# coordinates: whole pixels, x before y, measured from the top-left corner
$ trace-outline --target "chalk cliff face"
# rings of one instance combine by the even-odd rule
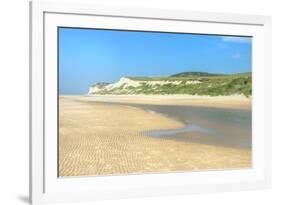
[[[106,86],[110,84],[108,83],[97,83],[92,86],[90,86],[88,94],[90,95],[91,94],[99,93],[99,92],[103,91],[103,88],[104,90]]]
[[[147,93],[148,91],[151,95],[157,92],[157,87],[158,89],[164,86],[176,86],[182,84],[188,85],[189,84],[197,84],[201,83],[200,81],[196,80],[183,81],[179,80],[170,80],[166,79],[158,80],[149,80],[149,77],[145,80],[140,80],[123,77],[120,80],[115,83],[97,83],[90,87],[89,90],[88,94],[90,95],[99,94],[149,94]]]
[[[200,95],[219,96],[236,95],[240,95],[251,96],[252,92],[252,73],[222,74],[216,74],[200,72],[186,72],[164,77],[124,77],[120,78],[117,82],[113,83],[97,83],[90,87],[88,94],[91,95],[135,95],[139,94],[150,95],[162,95],[177,94]]]

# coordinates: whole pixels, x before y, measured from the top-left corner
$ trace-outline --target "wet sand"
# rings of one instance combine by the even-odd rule
[[[218,145],[237,148],[251,148],[252,142],[251,121],[252,123],[251,114],[251,110],[246,109],[228,108],[205,107],[199,106],[168,105],[143,105],[145,104],[138,105],[134,104],[133,106],[151,112],[160,113],[168,117],[181,122],[186,126],[180,128],[170,129],[150,130],[143,133],[146,135],[156,137],[165,137],[170,139],[205,144]]]
[[[155,105],[168,102],[161,99],[148,100],[147,104],[144,103],[144,98],[141,100],[131,98],[128,102],[135,105],[121,104],[124,99],[120,99],[119,103],[117,98],[108,98],[110,103],[97,99],[96,103],[94,97],[72,96],[60,96],[59,101],[59,176],[86,176],[107,175],[134,174],[181,171],[209,170],[226,169],[251,168],[251,148],[246,146],[237,146],[230,144],[220,144],[211,142],[201,143],[206,137],[204,133],[192,130],[189,130],[188,139],[181,135],[176,138],[169,136],[161,136],[159,137],[151,136],[151,131],[183,129],[187,124],[181,120],[171,117],[167,114],[155,111],[151,108],[138,107],[136,104],[140,104],[144,105],[151,104]],[[248,109],[251,104],[243,102],[242,109]],[[178,101],[173,103],[180,106],[186,99]],[[238,101],[233,104],[237,110]],[[226,107],[230,107],[231,103],[225,103]],[[218,105],[213,103],[213,107],[219,106]],[[193,100],[193,107],[196,103]],[[191,137],[196,140],[190,140]],[[218,101],[223,104],[222,100]],[[112,103],[112,99],[116,102]]]

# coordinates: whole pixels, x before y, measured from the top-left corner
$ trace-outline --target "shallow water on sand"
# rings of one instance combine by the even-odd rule
[[[180,121],[186,125],[182,128],[174,129],[148,130],[141,133],[147,136],[154,137],[168,138],[169,139],[205,144],[210,144],[214,145],[249,149],[252,145],[252,138],[251,125],[252,123],[251,110],[207,107],[184,106],[164,105],[155,105],[133,104],[125,104],[121,103],[121,104],[134,107],[140,108],[149,112],[162,114],[166,116]]]

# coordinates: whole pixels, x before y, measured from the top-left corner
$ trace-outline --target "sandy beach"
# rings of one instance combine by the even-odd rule
[[[247,98],[247,97],[241,95],[223,96],[214,96],[216,97],[208,96],[182,95],[92,95],[78,96],[72,95],[74,96],[68,96],[72,99],[77,99],[77,100],[89,102],[89,101],[98,102],[113,102],[126,103],[137,104],[172,105],[183,105],[211,107],[226,108],[249,109],[251,109],[252,101],[251,97]],[[66,95],[63,97],[68,97]]]
[[[218,97],[196,96],[93,96],[59,96],[59,176],[85,176],[108,175],[152,173],[163,172],[172,172],[226,169],[251,168],[251,148],[244,148],[204,143],[196,143],[196,141],[184,141],[171,138],[153,137],[146,135],[145,131],[151,130],[172,129],[182,128],[186,125],[183,122],[157,112],[150,112],[140,108],[128,105],[117,103],[141,104],[156,105],[195,106],[249,110],[251,109],[251,99],[240,96]],[[194,138],[203,138],[196,133],[191,136]]]

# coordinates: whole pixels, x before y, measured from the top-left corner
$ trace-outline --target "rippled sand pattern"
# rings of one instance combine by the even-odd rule
[[[246,149],[238,149],[191,143],[184,142],[160,138],[154,138],[146,136],[141,136],[140,133],[146,130],[179,128],[185,125],[177,121],[155,113],[151,113],[134,107],[118,105],[111,105],[103,103],[85,102],[71,99],[70,97],[60,97],[59,108],[59,176],[78,176],[111,175],[141,173],[181,171],[215,169],[238,168],[247,168],[251,166],[251,151]]]

